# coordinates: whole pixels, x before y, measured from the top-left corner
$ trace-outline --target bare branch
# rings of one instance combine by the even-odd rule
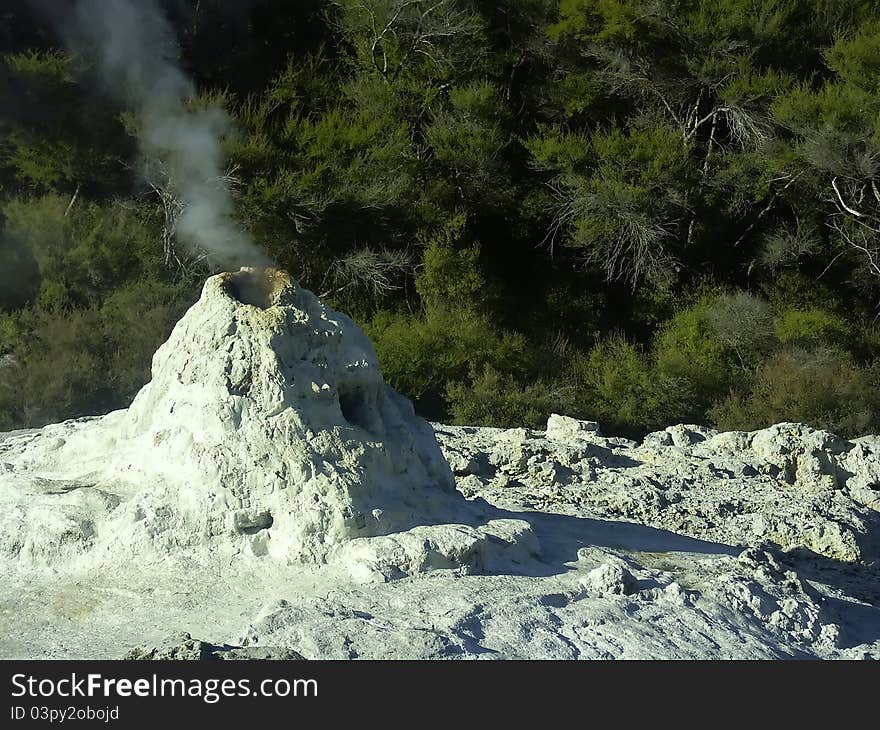
[[[831,268],[834,264],[838,260],[848,252],[845,250],[837,254],[828,264],[823,270],[816,278],[817,281],[823,277]]]
[[[74,193],[65,211],[64,215],[65,219],[69,214],[75,203],[78,197],[80,190],[81,186],[78,184]]]
[[[756,218],[746,229],[734,243],[732,247],[737,248],[755,228],[762,219],[770,212],[781,195],[803,175],[802,171],[796,175],[790,176],[787,183],[779,190],[775,192],[765,207],[761,210]],[[785,179],[785,177],[780,178],[775,178],[775,180]]]
[[[329,280],[333,286],[319,294],[322,298],[336,295],[349,290],[357,290],[364,291],[378,298],[403,288],[403,281],[413,268],[413,262],[408,252],[393,251],[386,249],[376,250],[366,247],[354,251],[334,262],[325,273],[321,286],[323,288]]]
[[[684,139],[687,140],[691,139],[697,132],[702,125],[712,120],[714,126],[717,119],[717,115],[730,111],[728,107],[720,107],[714,109],[708,114],[698,121],[695,122],[689,132],[685,135]]]
[[[870,235],[862,226],[855,231],[849,231],[838,221],[833,221],[830,225],[841,237],[848,246],[862,254],[871,273],[876,276],[880,276],[880,240],[877,235]]]
[[[831,181],[831,185],[835,192],[841,208],[848,213],[859,218],[865,217],[864,215],[846,204],[840,191],[837,184],[837,177],[834,177]]]

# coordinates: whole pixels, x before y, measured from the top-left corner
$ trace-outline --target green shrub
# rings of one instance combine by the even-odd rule
[[[0,261],[9,262],[13,252],[31,263],[30,275],[14,283],[22,307],[0,318],[0,355],[11,355],[0,373],[0,428],[38,426],[52,421],[98,413],[125,406],[148,379],[152,354],[196,295],[196,283],[174,278],[164,262],[160,238],[147,213],[133,204],[118,202],[102,205],[80,199],[71,207],[66,196],[50,194],[39,197],[7,201],[2,210],[5,218]]]
[[[743,291],[721,294],[708,308],[706,313],[712,336],[734,352],[743,369],[749,368],[762,359],[773,346],[773,313],[771,305],[763,299]]]
[[[114,408],[126,405],[150,378],[150,368],[154,352],[168,337],[171,330],[197,296],[196,288],[182,285],[140,280],[114,291],[100,308],[107,355],[106,378],[112,391]]]
[[[572,409],[573,386],[555,386],[541,380],[523,385],[511,375],[500,373],[489,365],[467,382],[458,381],[448,384],[447,396],[455,423],[465,425],[475,425],[499,427],[525,427],[543,429],[550,414],[556,412],[565,413]]]
[[[681,311],[672,317],[655,338],[652,348],[655,360],[657,372],[660,377],[683,380],[693,384],[693,389],[702,396],[707,404],[720,394],[727,391],[736,374],[738,364],[730,346],[722,341],[717,335],[713,325],[712,310],[713,298],[703,298],[692,307]]]
[[[758,262],[771,271],[775,273],[787,266],[794,266],[804,259],[816,253],[819,247],[819,236],[813,227],[799,223],[795,226],[784,224],[771,231],[763,237],[758,255]]]
[[[809,276],[793,271],[784,271],[765,284],[762,291],[772,304],[778,313],[791,309],[800,310],[819,309],[829,312],[839,313],[843,310],[839,296],[821,280],[817,282],[814,276]]]
[[[671,423],[699,420],[702,415],[692,382],[683,377],[661,373],[653,367],[651,360],[645,353],[619,336],[613,336],[595,346],[586,358],[581,358],[574,366],[580,391],[578,402],[581,412],[600,422],[606,431],[631,436],[639,436],[649,431],[666,427]]]
[[[5,218],[4,237],[12,245],[26,248],[36,267],[39,286],[35,293],[37,305],[45,309],[94,306],[117,287],[142,276],[169,277],[170,272],[165,268],[159,231],[142,209],[119,202],[102,205],[80,200],[68,210],[70,202],[65,196],[50,194],[40,197],[10,200],[2,209]]]
[[[22,293],[22,298],[26,300],[38,294],[44,301],[52,302],[63,297],[63,285],[61,279],[66,271],[60,256],[69,246],[64,216],[68,203],[64,196],[51,194],[42,197],[29,199],[13,199],[5,204],[2,211],[5,221],[3,233],[3,263],[15,266],[15,261],[32,260],[32,271],[28,279],[27,294]]]
[[[505,179],[501,154],[510,139],[500,123],[506,111],[497,89],[489,82],[479,82],[449,89],[449,108],[434,113],[432,123],[425,128],[425,136],[433,151],[435,159],[460,188],[466,188],[469,195],[479,194],[482,202],[494,199],[498,195],[499,182]]]
[[[803,347],[815,346],[824,344],[838,346],[844,345],[848,339],[848,326],[840,317],[820,309],[809,309],[807,310],[787,310],[780,314],[775,323],[775,330],[776,336],[780,342]]]
[[[711,408],[709,415],[718,428],[726,430],[753,430],[781,422],[802,422],[817,428],[827,429],[847,437],[852,437],[876,430],[880,424],[880,397],[876,370],[857,367],[848,355],[835,350],[821,348],[812,352],[798,348],[788,348],[769,358],[758,371],[750,391],[746,395],[734,394]]]
[[[0,88],[4,89],[3,111],[0,115],[0,168],[6,167],[13,171],[20,190],[36,191],[63,190],[70,196],[78,187],[87,186],[96,189],[114,189],[129,172],[117,161],[129,153],[131,141],[126,135],[113,103],[95,93],[96,84],[80,83],[74,79],[80,61],[61,51],[29,51],[0,58]]]
[[[15,365],[4,369],[0,386],[0,411],[6,413],[11,426],[41,426],[47,423],[87,414],[105,412],[113,407],[113,399],[106,378],[107,368],[104,332],[99,309],[86,309],[68,313],[53,313],[30,311],[23,313],[21,327],[27,331],[26,343],[14,349]]]
[[[0,355],[6,346],[15,363],[0,369],[0,428],[39,426],[69,418],[102,413],[126,406],[141,387],[149,380],[152,355],[165,339],[191,300],[192,292],[183,288],[142,281],[117,289],[102,305],[83,309],[50,311],[32,308],[6,318],[0,334],[7,344],[0,343]]]
[[[480,270],[480,248],[478,243],[467,241],[466,216],[459,215],[452,218],[437,235],[428,242],[423,254],[423,267],[416,281],[417,290],[428,307],[449,306],[474,308],[483,305],[487,299],[487,287]]]
[[[442,418],[448,415],[446,396],[448,383],[464,381],[474,372],[488,365],[506,373],[526,371],[528,359],[524,337],[516,334],[497,332],[489,318],[466,310],[435,308],[420,316],[379,312],[364,328],[375,344],[386,380],[399,391],[414,401],[419,412],[427,417]]]
[[[7,310],[13,310],[24,305],[34,297],[39,287],[39,271],[30,249],[26,242],[11,237],[0,230],[0,311]]]

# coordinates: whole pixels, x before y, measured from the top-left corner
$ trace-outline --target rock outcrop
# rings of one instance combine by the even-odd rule
[[[154,356],[152,378],[127,410],[0,436],[0,657],[98,658],[128,657],[199,659],[272,658],[880,658],[880,437],[851,439],[787,422],[757,431],[720,433],[698,425],[677,424],[638,441],[602,435],[599,424],[554,414],[542,430],[429,425],[415,415],[409,402],[384,383],[373,346],[349,318],[330,309],[281,271],[247,269],[209,278],[200,297]]]
[[[646,436],[642,443],[601,436],[597,424],[554,415],[549,419],[547,432],[446,426],[436,425],[437,435],[463,494],[483,497],[498,505],[524,505],[536,509],[635,521],[696,538],[737,546],[770,545],[788,551],[800,549],[838,561],[872,563],[880,557],[880,442],[875,436],[852,441],[799,424],[780,424],[754,432],[718,432],[699,426],[678,425]]]
[[[430,532],[436,544],[428,556],[408,550],[398,567],[397,544],[390,550],[369,549],[371,570],[359,575],[401,574],[421,566],[456,564],[482,555],[481,543],[494,528],[466,528],[459,523],[472,519],[429,425],[414,414],[411,403],[384,383],[373,345],[348,316],[335,312],[281,271],[246,269],[209,278],[198,301],[185,315],[153,358],[152,378],[127,410],[35,431],[4,435],[0,441],[1,480],[21,488],[32,495],[30,500],[15,498],[0,526],[0,553],[35,563],[56,564],[82,553],[112,557],[203,548],[297,562],[325,563],[346,541],[402,533],[416,526],[422,532],[408,542],[421,545]],[[463,542],[457,539],[462,529],[474,529]],[[446,523],[457,525],[448,531],[434,526]]]

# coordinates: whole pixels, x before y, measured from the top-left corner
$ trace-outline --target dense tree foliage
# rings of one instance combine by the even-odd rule
[[[221,105],[235,122],[223,140],[239,219],[278,264],[359,321],[375,342],[387,377],[426,417],[496,425],[538,425],[553,411],[599,420],[611,431],[633,435],[683,420],[745,430],[784,420],[803,421],[852,435],[880,428],[880,7],[871,0],[257,0],[244,2],[166,0],[164,7],[179,36],[181,66],[198,84],[198,105]],[[175,262],[163,254],[164,200],[140,176],[136,118],[96,84],[85,59],[66,53],[47,19],[22,0],[8,1],[0,20],[0,428],[28,426],[124,406],[149,375],[149,358],[208,274],[197,250]]]

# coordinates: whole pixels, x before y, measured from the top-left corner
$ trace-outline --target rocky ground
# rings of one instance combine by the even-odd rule
[[[472,510],[472,523],[434,524],[374,540],[395,542],[395,550],[373,548],[368,565],[383,561],[386,577],[367,571],[347,553],[322,566],[279,565],[246,554],[213,560],[206,551],[150,556],[118,566],[82,561],[74,568],[10,557],[0,610],[0,655],[7,657],[159,657],[246,658],[250,656],[325,658],[877,658],[880,654],[880,576],[877,569],[879,440],[871,437],[850,442],[797,424],[782,424],[754,433],[715,433],[698,427],[676,426],[638,443],[600,436],[596,424],[554,416],[546,432],[434,425],[438,441]],[[532,554],[520,554],[503,565],[479,545],[481,522],[530,525]],[[44,432],[4,435],[0,448],[6,460],[22,440],[52,438],[76,422]],[[56,484],[42,494],[82,503],[109,498]],[[193,644],[172,636],[186,631],[206,642]]]
[[[201,297],[154,359],[152,379],[128,410],[0,436],[0,658],[416,658],[420,659],[769,658],[880,658],[880,437],[846,440],[799,424],[781,424],[753,433],[722,433],[680,424],[636,442],[602,436],[598,424],[552,415],[544,431],[427,425],[382,379],[372,346],[350,320],[326,307],[285,276],[243,272],[209,279]]]

